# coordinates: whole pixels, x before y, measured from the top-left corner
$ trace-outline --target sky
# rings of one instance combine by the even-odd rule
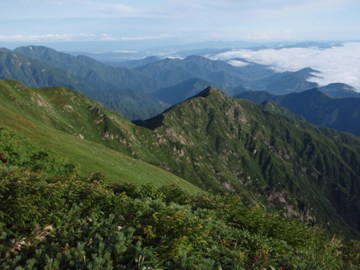
[[[186,43],[218,40],[229,41],[240,40],[261,42],[282,41],[294,41],[313,40],[317,41],[332,40],[360,40],[360,0],[175,0],[42,0],[2,0],[0,7],[1,16],[0,21],[0,45],[12,42],[34,44],[44,42],[130,42],[160,44],[165,41],[182,42]]]

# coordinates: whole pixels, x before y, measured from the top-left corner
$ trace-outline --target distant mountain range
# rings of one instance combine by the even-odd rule
[[[279,96],[273,95],[266,92],[245,92],[235,97],[251,100],[257,103],[262,103],[268,101],[272,101],[287,108],[291,111],[304,117],[308,121],[314,124],[326,127],[334,128],[343,131],[350,132],[356,135],[360,136],[360,98],[331,98],[322,91],[327,91],[327,87],[323,88],[317,88],[299,93],[292,93],[287,95]],[[329,86],[330,90],[333,89],[333,86]]]
[[[337,98],[344,98],[351,97],[360,98],[360,93],[355,91],[356,90],[352,87],[346,84],[342,83],[332,83],[325,86],[319,87],[319,90],[324,93],[330,97]]]
[[[160,89],[156,91],[153,95],[160,100],[169,104],[174,105],[183,101],[197,94],[207,87],[211,85],[211,83],[201,79],[194,78],[182,82],[177,85],[170,87]]]
[[[162,86],[156,89],[171,87],[184,81],[194,78],[198,78],[209,82],[213,85],[224,88],[233,87],[255,80],[275,74],[275,72],[271,70],[266,66],[255,64],[251,64],[241,67],[237,67],[229,64],[223,61],[213,60],[200,56],[189,56],[183,59],[165,59],[142,66],[134,69],[149,77],[156,78],[161,82]],[[155,88],[150,92],[154,92]]]
[[[200,91],[207,86],[212,85],[222,89],[228,96],[235,96],[247,91],[267,91],[273,94],[285,94],[293,92],[299,92],[317,86],[312,82],[307,79],[317,73],[314,69],[307,68],[299,71],[278,73],[266,66],[247,62],[243,59],[237,59],[245,64],[238,66],[222,61],[216,61],[200,56],[189,56],[183,59],[161,59],[154,57],[125,62],[116,66],[100,62],[85,56],[74,56],[56,51],[47,47],[33,46],[19,47],[13,51],[5,49],[0,49],[0,78],[17,80],[31,87],[62,86],[75,90],[119,113],[129,119],[145,119],[158,114],[168,107],[184,100]],[[350,87],[343,84],[333,84],[327,87],[327,93],[335,97],[353,97],[359,95]]]
[[[104,63],[117,67],[121,67],[125,68],[132,69],[139,67],[156,62],[160,61],[163,59],[155,56],[149,56],[149,57],[138,59],[126,61],[118,62],[111,62],[109,61]]]
[[[64,86],[78,91],[84,94],[90,98],[99,102],[130,119],[145,118],[156,114],[162,111],[166,106],[151,96],[137,92],[125,87],[122,82],[126,80],[135,81],[141,81],[126,69],[120,69],[111,67],[86,57],[76,57],[65,54],[43,47],[35,47],[32,46],[19,48],[14,51],[4,50],[0,50],[0,78],[8,78],[15,79],[31,87],[60,86]]]
[[[316,70],[310,68],[306,68],[299,71],[294,72],[290,72],[278,73],[268,77],[258,80],[247,87],[254,90],[263,91],[267,91],[273,94],[286,94],[294,92],[298,92],[313,88],[317,86],[317,84],[306,80],[314,75],[312,74],[316,74]]]

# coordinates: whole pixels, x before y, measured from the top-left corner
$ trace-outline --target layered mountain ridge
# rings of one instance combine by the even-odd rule
[[[69,142],[60,149],[60,143],[56,147],[64,156],[78,149],[80,144],[88,143],[105,150],[109,149],[109,156],[106,160],[113,168],[119,162],[121,170],[131,170],[133,164],[141,164],[149,170],[149,163],[163,169],[183,179],[202,189],[223,193],[235,193],[242,194],[246,200],[269,206],[281,210],[287,217],[296,217],[315,224],[320,224],[331,231],[353,236],[358,234],[359,228],[360,142],[359,138],[331,130],[315,127],[271,102],[261,106],[248,101],[232,99],[213,87],[209,87],[197,95],[151,119],[133,124],[102,107],[89,101],[84,97],[73,93],[63,88],[31,89],[12,81],[3,81],[1,85],[2,125],[18,131],[46,147],[50,147],[63,135]],[[91,157],[87,170],[99,170],[106,174],[106,170],[95,163],[96,153],[94,157],[87,154],[87,161]],[[137,159],[126,164],[110,158],[120,154]],[[141,166],[137,165],[134,175],[127,174],[127,181],[135,181],[136,175],[142,171]],[[78,151],[72,160],[84,160],[85,150]],[[54,142],[43,139],[48,137],[52,137]],[[190,184],[181,183],[191,189]]]
[[[182,59],[167,58],[163,59],[152,57],[134,61],[123,67],[97,61],[85,56],[75,56],[39,46],[25,46],[13,50],[1,49],[0,54],[0,79],[15,79],[31,87],[63,86],[79,92],[131,120],[146,119],[161,113],[165,108],[180,102],[196,94],[208,85],[212,85],[221,89],[229,96],[234,96],[243,92],[264,90],[274,94],[284,94],[292,92],[301,92],[317,85],[308,80],[318,72],[310,68],[306,68],[298,71],[277,73],[268,66],[248,62],[241,66],[232,65],[226,61],[212,60],[205,57],[193,55]],[[358,94],[349,86],[342,84],[333,84],[325,87],[328,94],[337,97],[354,97]]]
[[[273,95],[266,92],[245,92],[235,97],[242,98],[254,101],[254,102],[261,103],[268,101],[272,101],[286,108],[295,113],[304,117],[308,121],[316,125],[328,127],[343,131],[350,132],[356,135],[360,135],[360,128],[359,124],[360,118],[360,98],[332,98],[328,96],[320,89],[316,88],[299,93],[292,93],[287,95],[279,96]]]
[[[84,56],[73,56],[63,53],[61,53],[46,47],[34,46],[16,48],[14,51],[4,50],[0,51],[0,78],[17,80],[31,87],[63,86],[75,90],[125,116],[130,119],[143,119],[160,113],[167,105],[149,95],[135,91],[139,88],[144,87],[147,81],[151,81],[140,74],[121,68],[112,67]]]

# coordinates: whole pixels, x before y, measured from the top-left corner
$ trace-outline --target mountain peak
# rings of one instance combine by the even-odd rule
[[[205,98],[212,94],[217,94],[224,95],[221,91],[214,87],[210,86],[209,86],[202,91],[193,97],[201,97]]]
[[[168,114],[175,110],[180,108],[182,109],[186,108],[187,105],[185,105],[187,102],[199,97],[203,98],[207,98],[211,96],[215,96],[212,100],[224,100],[222,99],[226,97],[225,96],[221,91],[214,87],[210,86],[209,86],[196,95],[190,98],[185,101],[175,105],[169,108],[162,113],[156,116],[146,120],[141,120],[133,121],[134,124],[154,130],[155,129],[163,125],[164,120],[167,114]],[[210,103],[212,102],[214,101],[210,101]]]

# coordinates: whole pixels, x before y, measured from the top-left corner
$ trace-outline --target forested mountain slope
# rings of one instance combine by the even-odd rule
[[[132,171],[134,178],[151,168],[141,169],[144,161],[168,171],[200,188],[214,192],[241,194],[247,201],[257,203],[281,210],[287,217],[297,217],[313,224],[320,224],[330,231],[355,236],[359,230],[359,209],[360,141],[357,137],[313,126],[271,103],[260,106],[250,102],[229,98],[214,88],[208,88],[196,96],[168,110],[155,118],[133,124],[112,112],[88,100],[83,96],[62,88],[31,89],[12,81],[2,81],[1,86],[1,95],[2,121],[3,125],[16,129],[49,148],[54,143],[60,153],[72,155],[72,161],[78,160],[86,168],[86,160],[81,160],[81,153],[85,152],[92,168],[102,168],[99,163],[101,155],[105,156],[108,148],[109,156],[101,162],[116,178],[116,170],[125,169],[131,171],[131,161],[127,167],[124,161],[119,169],[112,157],[122,154],[136,159],[137,169]],[[89,145],[94,145],[102,151],[90,150]],[[181,182],[191,190],[191,185]]]
[[[310,90],[299,93],[292,93],[287,95],[281,96],[272,95],[266,92],[245,92],[235,97],[248,99],[258,103],[262,103],[266,101],[272,101],[286,108],[295,113],[304,117],[308,121],[317,125],[336,129],[342,131],[350,132],[356,135],[360,135],[360,98],[356,97],[338,98],[331,98],[319,89],[315,88]]]
[[[205,189],[234,191],[248,194],[250,198],[262,200],[281,208],[290,216],[300,216],[312,222],[331,222],[334,227],[342,228],[345,220],[354,228],[359,229],[359,210],[360,140],[356,137],[313,126],[271,103],[260,106],[246,101],[229,98],[213,88],[209,88],[197,96],[174,107],[155,118],[139,123],[151,129],[156,135],[162,153],[166,152],[175,157],[173,159],[165,158],[163,168],[169,167],[171,171],[188,179]]]
[[[311,228],[299,222],[285,219],[275,212],[266,211],[257,205],[245,204],[241,197],[234,195],[219,196],[204,192],[196,194],[189,194],[175,185],[166,185],[157,188],[153,185],[107,184],[101,174],[95,174],[80,176],[73,165],[64,162],[55,155],[33,145],[23,138],[4,128],[0,128],[0,198],[0,227],[1,231],[0,260],[0,269],[75,269],[153,269],[157,268],[184,269],[203,269],[226,268],[232,269],[277,268],[297,268],[356,269],[359,262],[358,253],[360,247],[358,241],[348,241],[339,237],[329,237],[320,228]],[[11,155],[6,157],[3,151]]]
[[[21,82],[28,86],[33,87],[63,86],[77,91],[119,113],[129,119],[144,119],[159,113],[167,106],[151,96],[146,94],[138,90],[143,87],[151,85],[151,80],[146,78],[136,72],[121,68],[112,67],[84,56],[75,57],[64,53],[58,52],[49,48],[37,46],[30,46],[26,47],[21,47],[13,51],[2,49],[0,52],[0,79],[13,79]]]

